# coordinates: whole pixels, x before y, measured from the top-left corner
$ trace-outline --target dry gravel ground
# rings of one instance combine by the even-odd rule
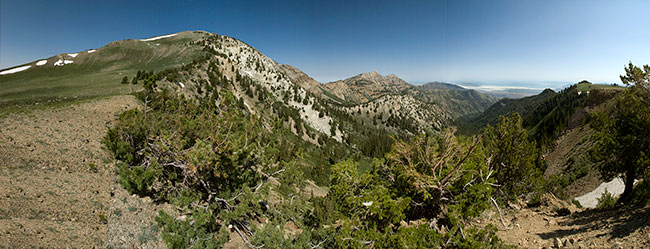
[[[108,153],[102,148],[101,140],[107,129],[116,119],[119,112],[139,106],[137,100],[131,96],[115,96],[76,103],[67,106],[35,109],[26,113],[10,114],[0,119],[0,248],[57,248],[150,247],[161,247],[156,227],[151,223],[158,209],[168,207],[153,204],[145,199],[131,196],[117,184],[113,161]]]
[[[482,218],[477,220],[480,224],[493,223],[499,228],[498,236],[507,243],[522,248],[650,248],[650,205],[644,207],[635,207],[617,208],[613,210],[601,211],[578,208],[573,205],[557,199],[551,195],[544,195],[542,206],[534,208],[521,208],[522,205],[511,204],[509,208],[503,212],[505,226],[501,223],[498,213],[491,211],[486,212]],[[571,214],[558,212],[559,208],[567,208]]]

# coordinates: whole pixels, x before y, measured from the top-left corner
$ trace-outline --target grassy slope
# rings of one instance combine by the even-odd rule
[[[202,54],[201,47],[187,44],[201,34],[193,32],[182,32],[172,37],[147,42],[136,40],[126,40],[113,42],[99,49],[94,53],[80,52],[77,57],[72,58],[66,54],[59,55],[48,58],[48,64],[41,66],[35,66],[35,61],[24,65],[33,65],[30,69],[21,72],[0,76],[0,104],[7,107],[41,101],[74,98],[84,98],[125,94],[138,89],[138,87],[130,84],[120,84],[121,79],[125,76],[132,78],[138,70],[154,70],[158,71],[180,66],[193,60]],[[74,63],[62,66],[53,66],[54,62],[61,58],[74,61]]]

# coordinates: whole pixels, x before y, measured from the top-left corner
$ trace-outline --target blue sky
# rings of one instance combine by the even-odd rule
[[[278,62],[295,66],[321,82],[326,82],[344,78],[363,72],[376,70],[383,74],[394,74],[412,83],[432,81],[544,87],[555,87],[584,79],[594,82],[616,82],[628,60],[638,64],[650,64],[650,1],[420,1],[132,1],[52,1],[0,0],[0,68],[5,68],[62,53],[100,47],[112,41],[130,38],[144,38],[187,30],[202,30],[232,36],[248,43]]]

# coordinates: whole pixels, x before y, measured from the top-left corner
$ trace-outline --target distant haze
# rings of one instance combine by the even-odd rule
[[[618,78],[628,60],[638,64],[650,64],[650,50],[647,45],[650,38],[650,1],[565,1],[561,0],[539,1],[323,1],[286,1],[282,2],[256,1],[167,1],[0,1],[0,68],[7,68],[62,53],[71,53],[102,46],[112,41],[130,38],[138,39],[188,30],[204,30],[235,37],[255,47],[278,62],[295,66],[321,82],[340,80],[360,73],[376,70],[385,75],[395,74],[409,82],[427,82],[436,81],[457,83],[476,82],[484,86],[506,85],[533,88],[555,88],[585,79],[594,82],[619,82]]]

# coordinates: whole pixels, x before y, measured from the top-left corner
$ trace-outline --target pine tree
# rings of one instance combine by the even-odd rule
[[[634,181],[645,175],[646,180],[650,180],[646,173],[650,173],[650,67],[646,64],[642,70],[631,63],[625,68],[626,76],[620,76],[622,82],[629,86],[616,100],[616,104],[610,116],[602,112],[597,113],[593,115],[594,121],[592,125],[597,132],[594,136],[598,142],[592,151],[593,158],[599,162],[598,169],[605,180],[610,180],[621,174],[624,176],[625,188],[618,202],[626,203],[632,197]]]
[[[519,195],[534,191],[540,184],[541,177],[544,170],[540,155],[535,141],[530,141],[527,130],[523,128],[521,117],[517,112],[510,117],[500,116],[499,122],[495,127],[489,126],[484,129],[484,145],[492,158],[490,165],[491,169],[495,170],[495,179],[501,186],[501,192],[508,198],[515,198]]]

